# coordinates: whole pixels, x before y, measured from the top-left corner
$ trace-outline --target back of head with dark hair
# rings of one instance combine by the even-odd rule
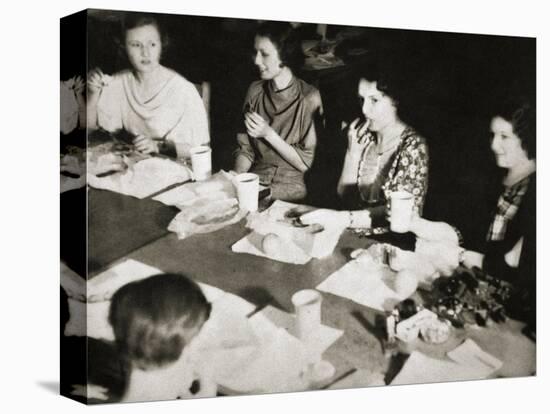
[[[301,45],[301,40],[290,23],[285,22],[267,21],[269,22],[262,23],[254,35],[268,38],[274,45],[278,52],[283,65],[288,66],[292,71],[300,69],[304,62],[304,56]]]
[[[137,367],[144,370],[165,365],[175,361],[179,358],[186,344],[185,339],[187,332],[207,320],[210,314],[211,306],[197,284],[185,276],[177,274],[161,274],[128,284],[119,289],[113,296],[109,313],[109,321],[113,328],[117,344],[122,352]]]

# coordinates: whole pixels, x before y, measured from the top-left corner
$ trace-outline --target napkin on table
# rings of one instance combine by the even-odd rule
[[[314,338],[305,345],[308,353],[313,356],[320,356],[335,342],[343,335],[343,331],[326,325],[320,325],[319,329]],[[268,305],[258,313],[263,315],[278,327],[284,328],[287,332],[296,337],[295,322],[295,315],[283,311],[270,305]]]
[[[459,363],[454,361],[438,359],[429,357],[418,351],[413,351],[401,370],[391,383],[393,385],[420,383],[429,383],[468,380],[486,379],[494,369],[490,370],[487,365],[465,363]]]
[[[112,328],[108,322],[108,315],[111,297],[119,288],[128,283],[164,272],[156,268],[132,259],[128,259],[100,274],[88,282],[88,288],[87,295],[88,303],[70,298],[69,305],[70,319],[65,328],[65,336],[88,336],[100,339],[113,340],[114,336]],[[224,291],[208,284],[198,283],[206,297],[208,301],[212,303],[212,310],[209,322],[211,326],[217,324],[224,327],[228,332],[232,330],[232,320],[237,321],[244,318],[255,310],[254,305],[236,295]],[[86,315],[86,325],[84,321],[84,315]]]
[[[161,202],[166,205],[182,207],[193,205],[202,199],[206,201],[226,198],[236,198],[236,191],[232,182],[232,175],[223,170],[211,176],[208,180],[194,182],[190,182],[167,191],[154,197],[153,199]]]
[[[385,311],[393,309],[395,305],[410,296],[414,291],[405,293],[400,295],[391,288],[388,282],[395,277],[395,273],[387,266],[368,260],[362,260],[354,259],[347,263],[317,286],[316,289],[349,299],[362,305],[381,311]]]
[[[191,180],[191,174],[189,169],[173,161],[167,159],[156,157],[152,157],[140,161],[136,163],[130,168],[123,172],[116,173],[103,177],[99,177],[92,174],[87,175],[89,185],[95,188],[112,191],[142,199],[162,190],[174,184]]]
[[[249,325],[255,339],[247,344],[231,349],[220,350],[208,354],[202,351],[204,364],[210,364],[208,371],[215,373],[215,381],[230,393],[252,393],[302,391],[308,388],[308,384],[303,375],[309,364],[308,353],[303,344],[287,332],[284,328],[278,327],[269,320],[263,313],[259,312],[249,318]]]
[[[247,227],[254,231],[232,246],[232,251],[240,253],[247,253],[283,262],[294,264],[305,264],[312,258],[322,258],[330,255],[334,250],[344,229],[340,228],[327,228],[318,230],[311,226],[303,227],[298,227],[292,224],[292,219],[287,218],[287,213],[294,209],[300,212],[312,211],[311,207],[276,200],[267,210],[260,213],[250,214],[247,218]],[[268,235],[275,235],[279,245],[273,251],[267,251],[263,239]]]
[[[472,339],[468,338],[460,345],[452,351],[447,352],[447,356],[456,362],[464,366],[468,366],[478,370],[482,378],[487,378],[502,367],[503,362],[486,352],[475,342]]]

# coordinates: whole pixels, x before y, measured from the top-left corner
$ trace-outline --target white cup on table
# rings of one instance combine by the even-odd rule
[[[398,233],[406,233],[409,229],[413,213],[414,203],[414,197],[411,193],[404,191],[393,191],[390,196],[390,221],[391,219],[390,227],[391,231]]]
[[[259,185],[259,175],[252,173],[243,173],[235,176],[234,178],[234,182],[236,189],[240,208],[252,212],[256,212],[258,209]]]
[[[292,297],[292,302],[295,309],[295,333],[298,339],[307,343],[314,339],[316,334],[321,329],[321,312],[322,296],[318,291],[311,289],[297,291]]]
[[[201,145],[193,147],[189,150],[190,154],[193,173],[196,181],[202,181],[207,179],[211,177],[212,172],[212,168],[211,155],[212,151],[210,147]]]

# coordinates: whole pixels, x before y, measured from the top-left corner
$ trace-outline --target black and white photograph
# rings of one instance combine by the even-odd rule
[[[47,232],[40,229],[42,195],[49,187],[59,237],[46,259],[34,258],[29,245],[18,263],[49,270],[40,299],[56,312],[46,323],[37,322],[35,346],[52,338],[59,374],[34,380],[35,393],[56,397],[72,408],[84,405],[184,409],[245,411],[237,402],[274,409],[276,400],[290,399],[290,406],[275,409],[317,411],[367,408],[370,395],[377,392],[375,410],[454,411],[510,403],[509,407],[522,407],[520,395],[541,396],[541,300],[544,253],[544,208],[537,193],[537,150],[543,148],[541,17],[514,32],[514,13],[499,14],[498,5],[482,8],[486,20],[505,18],[509,25],[445,26],[447,12],[418,24],[410,12],[410,24],[346,14],[307,14],[314,4],[283,14],[290,1],[268,8],[229,8],[195,4],[165,7],[141,0],[135,5],[98,3],[58,8],[49,25],[58,29],[58,71],[50,71],[47,89],[54,92],[48,123],[49,171],[50,186],[38,189],[23,220],[41,258]],[[418,14],[426,18],[431,8],[419,5]],[[35,50],[41,49],[38,29],[33,40]],[[504,2],[503,8],[520,6],[517,2]]]
[[[536,375],[536,48],[535,38],[390,29],[356,26],[90,9],[61,20],[61,90],[68,102],[61,111],[61,249],[63,304],[69,313],[63,328],[62,355],[73,355],[80,342],[83,351],[61,369],[61,394],[91,403],[144,401],[531,376]],[[81,40],[87,41],[81,61],[65,51]],[[83,211],[82,226],[63,210]]]

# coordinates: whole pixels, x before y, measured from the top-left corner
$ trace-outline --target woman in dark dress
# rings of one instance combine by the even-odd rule
[[[238,147],[236,152],[234,170],[239,173],[250,171],[259,175],[261,184],[270,186],[272,198],[293,201],[304,199],[307,193],[303,174],[312,166],[317,140],[314,121],[316,116],[321,110],[321,100],[318,90],[295,76],[293,71],[302,64],[303,58],[299,39],[295,34],[291,25],[287,23],[271,22],[262,25],[256,33],[254,44],[255,53],[254,62],[258,69],[261,80],[253,82],[248,89],[244,105],[244,130],[237,135]]]

